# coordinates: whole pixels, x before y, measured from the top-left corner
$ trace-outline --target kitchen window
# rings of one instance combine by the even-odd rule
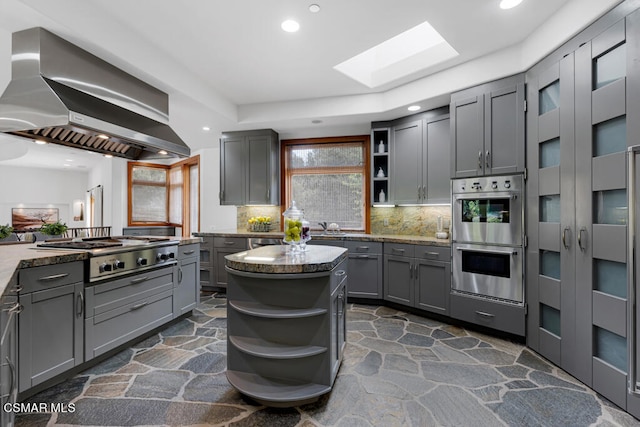
[[[128,162],[128,226],[170,226],[181,227],[184,235],[188,236],[199,228],[199,155],[170,165],[133,162]]]
[[[369,181],[368,177],[369,163],[369,136],[357,136],[294,140],[284,140],[282,152],[284,204],[288,207],[294,199],[298,207],[304,210],[305,217],[310,223],[312,229],[319,229],[318,222],[337,223],[341,230],[367,232],[369,209]]]

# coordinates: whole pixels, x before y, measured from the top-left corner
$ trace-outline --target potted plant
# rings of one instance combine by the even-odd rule
[[[8,225],[0,225],[0,240],[9,237],[13,231],[13,227],[7,224]]]
[[[61,223],[59,220],[54,223],[46,223],[41,226],[40,232],[46,235],[60,237],[67,231],[68,227],[65,223]]]

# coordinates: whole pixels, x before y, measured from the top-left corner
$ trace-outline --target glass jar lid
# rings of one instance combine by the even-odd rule
[[[299,219],[303,217],[303,211],[299,210],[297,206],[295,201],[292,201],[291,205],[289,207],[283,214],[284,217],[287,218]]]

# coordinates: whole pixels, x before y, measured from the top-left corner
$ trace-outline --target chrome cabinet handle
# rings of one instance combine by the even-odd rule
[[[231,241],[225,241],[224,244],[227,245],[235,245],[235,242]]]
[[[478,168],[481,169],[482,169],[482,151],[479,151],[478,156]]]
[[[77,297],[76,302],[76,316],[78,317],[82,316],[83,312],[84,304],[84,297],[82,292],[80,292]]]
[[[569,227],[565,227],[563,230],[562,235],[562,242],[565,249],[569,249],[570,241],[570,240],[567,240],[567,233],[570,233],[570,229]],[[569,238],[570,239],[570,235]]]
[[[410,278],[413,278],[413,268],[412,264],[409,264],[409,268]]]
[[[488,318],[494,318],[495,316],[495,315],[490,313],[479,311],[475,311],[475,313],[481,316]]]
[[[7,401],[4,403],[9,403],[11,399],[11,395],[13,394],[16,383],[15,379],[16,375],[15,365],[14,364],[8,356],[5,357],[6,363],[8,365],[11,372],[11,378],[9,390],[9,394],[7,396]]]
[[[435,258],[439,257],[439,253],[437,252],[435,252],[425,251],[424,254],[427,257],[431,258]]]
[[[405,252],[405,249],[397,248],[392,248],[393,253],[394,252],[403,253]]]
[[[131,280],[130,284],[137,284],[145,281],[148,280],[148,277],[146,276],[143,277]]]
[[[69,273],[62,273],[60,274],[52,275],[39,278],[38,280],[41,281],[47,281],[60,279],[65,277],[69,276]]]
[[[132,311],[140,309],[144,307],[150,303],[148,302],[143,302],[136,305],[132,306],[130,310]]]
[[[585,241],[585,245],[583,248],[582,241],[582,234],[587,232],[586,227],[581,227],[578,234],[578,244],[581,251],[585,251],[586,249],[586,238]]]
[[[185,251],[184,254],[187,255],[193,254],[196,251],[194,250],[187,250],[189,251]]]
[[[335,275],[341,277],[339,276],[344,276],[346,273],[346,271],[342,270],[340,270],[335,272]]]
[[[179,267],[178,272],[178,283],[182,283],[183,277],[183,271],[181,267]]]
[[[486,152],[485,159],[486,168],[489,169],[491,168],[490,155],[490,151],[487,150]]]
[[[627,336],[628,342],[627,346],[628,368],[628,376],[627,385],[628,393],[637,397],[640,393],[638,381],[636,360],[638,352],[637,345],[637,309],[636,298],[637,292],[636,261],[636,199],[635,195],[636,191],[636,153],[640,147],[636,145],[628,148],[626,153],[627,169],[626,181],[627,189],[627,212],[628,216],[627,233],[627,255],[628,259],[627,266]]]

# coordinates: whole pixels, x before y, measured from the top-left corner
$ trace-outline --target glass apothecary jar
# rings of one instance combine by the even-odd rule
[[[283,239],[285,243],[292,245],[292,250],[297,251],[302,251],[306,250],[306,242],[310,240],[309,222],[305,220],[303,211],[298,208],[295,201],[293,201],[289,207],[283,214],[284,222],[284,237]]]

